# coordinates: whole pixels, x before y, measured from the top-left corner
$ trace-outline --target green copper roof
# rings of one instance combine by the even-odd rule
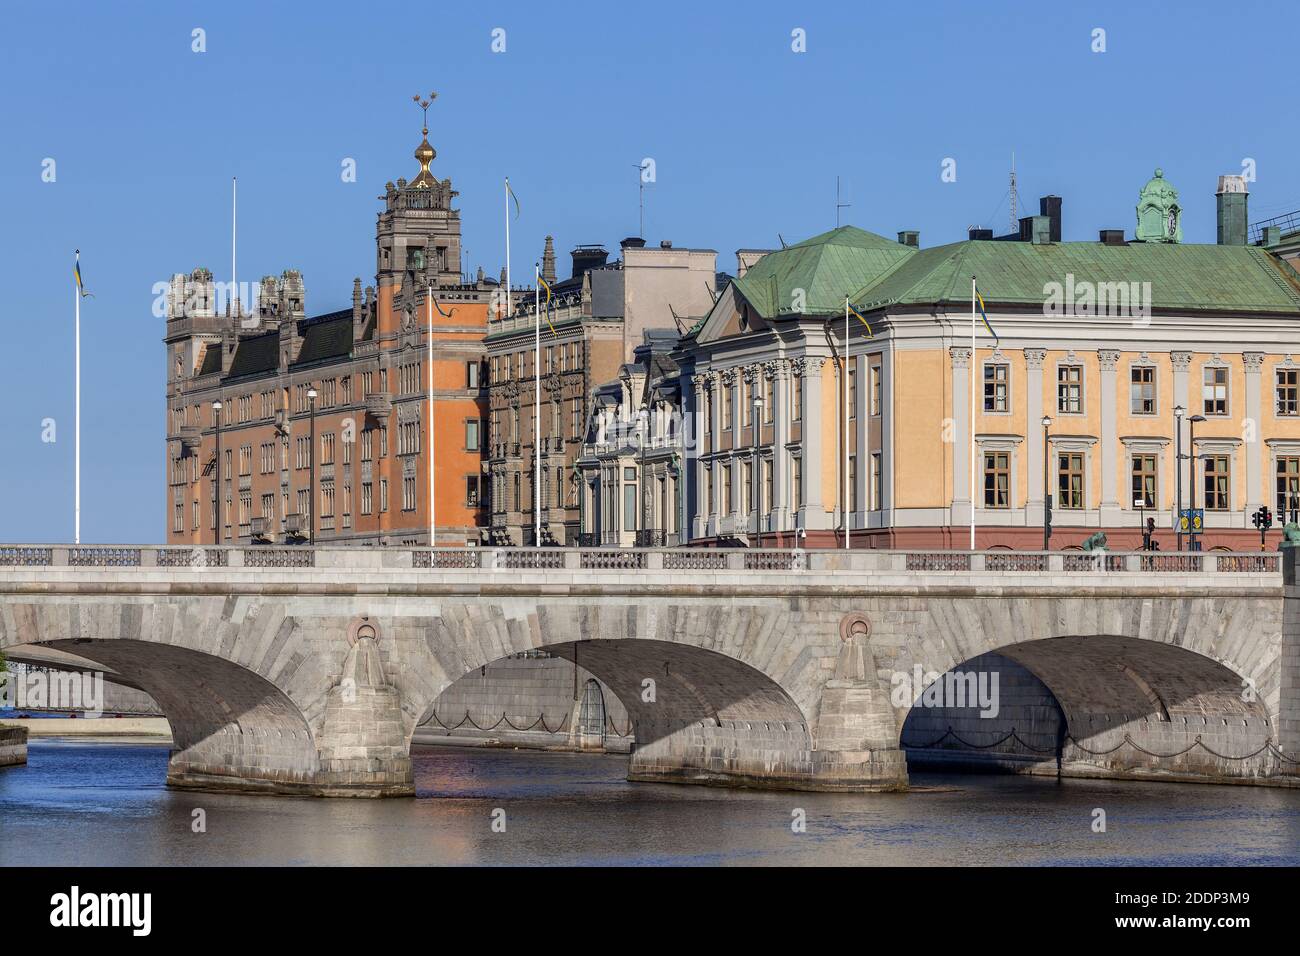
[[[1164,309],[1300,313],[1300,289],[1293,271],[1259,247],[1156,243],[1132,243],[1118,247],[1095,242],[1071,242],[1038,245],[1022,242],[976,240],[931,248],[916,253],[884,277],[870,277],[855,290],[852,301],[860,309],[899,304],[965,304],[970,302],[970,277],[975,275],[981,294],[987,303],[1041,305],[1046,297],[1043,286],[1054,282],[1064,285],[1071,274],[1076,282],[1150,282],[1151,307]]]
[[[842,310],[845,295],[886,274],[917,253],[915,249],[852,226],[843,226],[766,255],[734,282],[737,289],[760,314],[767,316],[792,314],[797,311],[807,314],[824,314]],[[804,290],[803,309],[794,308],[794,297],[798,289]]]

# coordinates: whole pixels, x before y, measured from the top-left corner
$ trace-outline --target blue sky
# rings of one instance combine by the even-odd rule
[[[72,540],[73,389],[71,255],[80,246],[89,298],[83,311],[83,541],[154,542],[165,534],[163,322],[152,315],[153,284],[203,264],[228,279],[230,178],[240,179],[239,277],[302,269],[311,314],[347,306],[353,275],[373,282],[373,229],[384,181],[414,174],[420,119],[411,94],[439,91],[429,114],[436,172],[458,188],[469,267],[498,272],[504,259],[500,180],[509,174],[523,209],[511,232],[520,272],[539,256],[544,234],[554,234],[562,272],[574,243],[617,241],[637,232],[637,163],[653,157],[658,180],[646,190],[646,238],[718,250],[720,269],[733,270],[735,249],[795,241],[835,225],[835,176],[842,176],[846,221],[886,235],[918,228],[924,246],[961,239],[971,223],[1006,231],[1007,166],[1014,150],[1023,203],[1050,192],[1063,196],[1065,239],[1095,239],[1099,227],[1133,229],[1136,193],[1158,164],[1182,194],[1186,242],[1213,242],[1215,178],[1255,159],[1251,220],[1300,208],[1296,126],[1284,79],[1295,48],[1294,7],[1284,3],[961,3],[750,3],[739,20],[735,4],[421,4],[382,8],[355,3],[8,3],[0,49],[0,210],[6,329],[0,363],[9,409],[0,419],[0,542]],[[940,181],[944,159],[956,159],[957,182]],[[191,51],[193,29],[206,30],[206,53]],[[356,160],[357,183],[342,182],[341,163]],[[506,52],[491,52],[493,29],[505,29]],[[806,53],[793,53],[791,32],[806,30]],[[1105,29],[1106,52],[1091,52],[1095,28]],[[46,418],[56,420],[56,442],[41,441]],[[55,160],[56,181],[41,180],[44,160]]]

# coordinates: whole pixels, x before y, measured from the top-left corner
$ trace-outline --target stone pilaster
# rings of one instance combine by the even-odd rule
[[[1175,406],[1182,406],[1186,411],[1177,427],[1181,434],[1175,436],[1175,449],[1171,456],[1173,471],[1168,487],[1173,490],[1170,497],[1172,503],[1171,516],[1173,527],[1177,528],[1177,488],[1181,473],[1185,480],[1187,470],[1183,462],[1177,459],[1177,449],[1181,447],[1184,454],[1191,454],[1188,418],[1198,411],[1191,406],[1189,390],[1189,378],[1192,353],[1188,351],[1171,351],[1170,355],[1173,372],[1173,400]],[[1187,505],[1189,490],[1184,479],[1183,496],[1183,504]]]
[[[1277,745],[1289,760],[1279,760],[1278,772],[1300,777],[1300,763],[1289,761],[1300,761],[1300,572],[1300,547],[1283,547],[1281,552],[1282,556],[1284,593],[1281,647],[1279,658],[1280,684],[1277,729]]]
[[[970,481],[971,477],[970,447],[971,443],[970,395],[971,353],[970,347],[954,347],[950,349],[952,376],[952,426],[950,430],[952,437],[952,497],[949,523],[956,527],[968,525],[971,519]]]
[[[1265,356],[1259,352],[1245,352],[1243,356],[1245,372],[1246,417],[1249,421],[1244,431],[1243,454],[1245,458],[1246,491],[1245,496],[1245,512],[1247,519],[1270,498],[1262,481],[1264,447],[1261,436],[1263,411],[1262,406],[1262,367]]]
[[[1101,484],[1100,521],[1103,527],[1119,525],[1122,521],[1122,507],[1118,495],[1118,399],[1117,368],[1120,352],[1115,350],[1099,350],[1098,354],[1100,370],[1100,407],[1101,419],[1100,452]]]
[[[1026,444],[1027,448],[1026,477],[1026,526],[1042,526],[1044,515],[1044,494],[1043,483],[1045,447],[1043,429],[1041,423],[1044,412],[1043,399],[1043,364],[1047,350],[1030,348],[1024,350],[1027,373],[1026,398]]]
[[[804,513],[802,526],[809,530],[819,530],[829,528],[829,517],[824,508],[824,491],[822,484],[823,449],[822,436],[822,403],[823,371],[826,359],[819,357],[810,357],[805,360],[803,371],[804,394],[803,415],[803,459]]]
[[[788,395],[789,383],[788,363],[783,360],[776,360],[764,364],[764,374],[769,384],[769,393],[773,406],[772,489],[772,526],[774,530],[788,530],[793,528],[787,505],[787,476],[788,464],[786,446],[789,440],[790,408]]]

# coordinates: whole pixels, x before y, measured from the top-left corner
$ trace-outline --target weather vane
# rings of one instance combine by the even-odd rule
[[[423,99],[418,93],[413,96],[413,101],[422,109],[423,117],[423,124],[425,135],[428,131],[427,126],[427,109],[436,98],[438,93],[431,91],[427,99]]]

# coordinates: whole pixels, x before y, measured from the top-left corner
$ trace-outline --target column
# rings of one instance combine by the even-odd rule
[[[808,530],[822,530],[829,527],[830,517],[824,509],[822,479],[823,458],[822,435],[822,389],[823,369],[827,360],[823,357],[809,357],[803,361],[803,380],[804,388],[802,456],[804,496],[804,527]]]
[[[707,503],[704,499],[704,465],[702,459],[704,452],[704,414],[706,407],[706,384],[704,375],[693,375],[692,380],[691,396],[692,402],[691,413],[688,420],[691,429],[682,436],[689,443],[686,463],[681,478],[683,482],[690,482],[678,491],[687,495],[687,505],[692,511],[688,530],[691,537],[703,537],[704,525],[707,520]]]
[[[1028,527],[1042,527],[1044,515],[1044,497],[1043,480],[1045,451],[1043,429],[1041,423],[1043,415],[1043,363],[1046,353],[1045,349],[1026,348],[1024,352],[1027,372],[1026,399],[1026,435],[1027,457],[1025,523]]]
[[[1117,492],[1118,478],[1117,454],[1119,445],[1118,439],[1117,404],[1118,399],[1117,368],[1120,352],[1115,350],[1098,350],[1101,379],[1100,408],[1101,415],[1100,464],[1102,472],[1102,493],[1100,507],[1100,522],[1103,527],[1115,527],[1122,523],[1121,504]]]
[[[1245,373],[1246,416],[1250,423],[1243,423],[1242,434],[1247,440],[1243,442],[1243,453],[1245,457],[1246,490],[1245,495],[1245,514],[1247,519],[1269,499],[1262,486],[1262,459],[1263,443],[1261,439],[1262,423],[1262,366],[1265,354],[1257,352],[1243,353]]]
[[[881,386],[882,398],[880,440],[881,464],[881,497],[880,508],[884,513],[883,522],[886,527],[893,527],[896,523],[893,480],[894,472],[893,454],[894,444],[893,366],[894,358],[894,350],[892,341],[887,343],[881,357]]]
[[[1170,459],[1174,463],[1170,478],[1171,526],[1176,529],[1178,517],[1177,511],[1179,504],[1176,496],[1181,473],[1183,484],[1183,506],[1187,506],[1190,491],[1187,485],[1187,471],[1184,462],[1178,460],[1176,456],[1180,443],[1183,454],[1192,454],[1189,445],[1189,430],[1187,418],[1196,413],[1189,399],[1189,371],[1192,353],[1187,351],[1172,351],[1170,355],[1173,372],[1173,400],[1175,406],[1182,406],[1186,411],[1182,418],[1181,436],[1176,435]],[[1173,412],[1171,408],[1169,412],[1172,418]]]
[[[952,347],[950,351],[952,370],[952,497],[949,522],[954,527],[968,526],[971,518],[970,483],[970,378],[971,351],[969,347]]]
[[[856,455],[856,473],[854,477],[854,489],[851,494],[856,497],[857,508],[851,512],[849,528],[866,528],[866,513],[870,506],[867,493],[871,458],[869,443],[869,401],[871,385],[870,368],[870,356],[861,355],[856,358],[856,395],[854,402],[856,448],[850,452]]]
[[[783,360],[778,359],[764,364],[764,374],[770,384],[769,393],[772,404],[773,430],[772,455],[772,527],[775,532],[793,528],[785,502],[786,476],[786,456],[785,447],[789,440],[788,364]]]

